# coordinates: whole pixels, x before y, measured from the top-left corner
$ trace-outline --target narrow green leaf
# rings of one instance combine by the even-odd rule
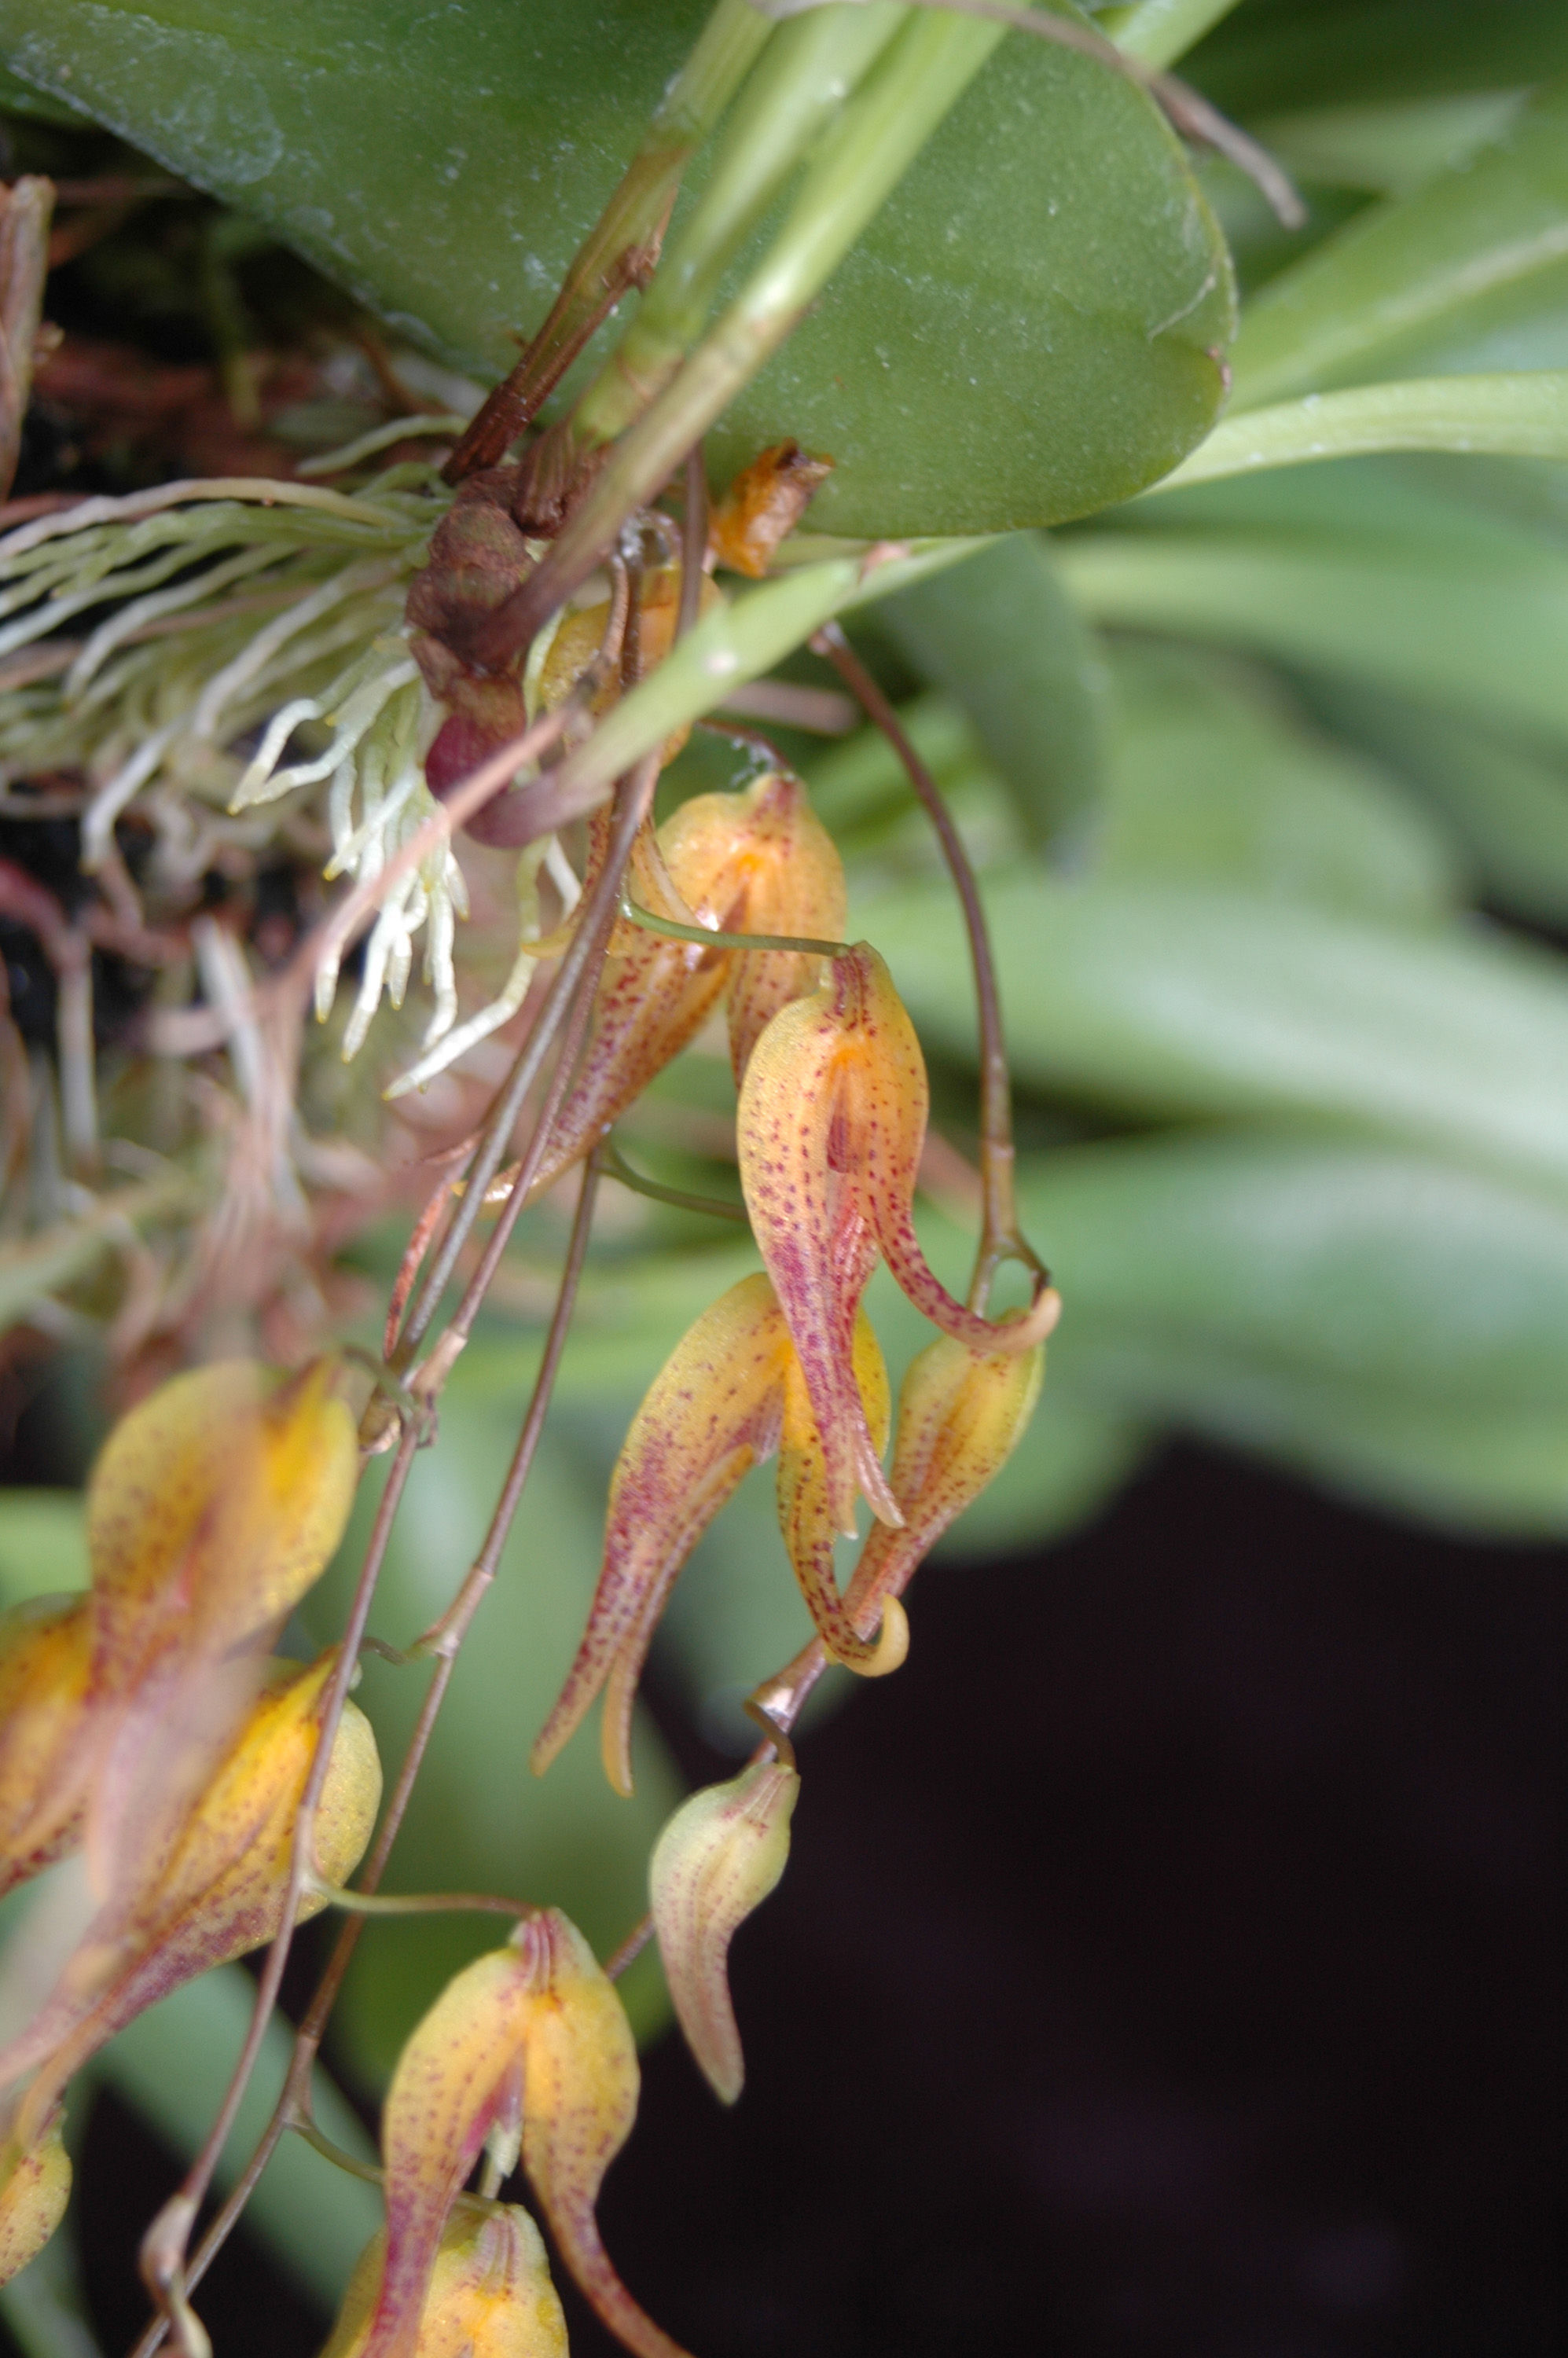
[[[1388,196],[1406,196],[1435,174],[1458,164],[1505,130],[1523,100],[1521,91],[1486,91],[1458,96],[1330,105],[1272,116],[1253,126],[1255,134],[1294,178]]]
[[[1307,1119],[1412,1140],[1558,1190],[1568,1181],[1568,975],[1557,957],[1483,932],[1399,933],[1301,905],[1220,892],[1111,885],[1065,886],[1049,879],[1010,876],[989,893],[1014,1067],[1026,1081],[1143,1112]],[[927,1036],[957,1055],[972,1055],[972,999],[966,951],[944,895],[933,889],[871,905],[861,917]]]
[[[1416,359],[1455,337],[1558,307],[1568,258],[1568,81],[1540,90],[1494,144],[1405,198],[1364,212],[1264,289],[1249,307],[1234,351],[1233,407],[1250,408],[1298,393],[1376,376],[1421,373]]]
[[[1190,56],[1184,70],[1225,110],[1249,123],[1282,109],[1511,90],[1568,70],[1568,18],[1556,0],[1252,0],[1220,24]]]
[[[1372,452],[1411,450],[1469,452],[1568,460],[1568,369],[1399,381],[1322,395],[1246,412],[1223,421],[1202,446],[1144,497],[1219,478]]]
[[[1044,849],[1061,841],[1094,806],[1104,784],[1104,660],[1077,607],[1065,592],[1048,545],[1037,535],[1021,533],[994,543],[957,567],[896,594],[881,605],[879,621],[925,678],[948,690],[967,712],[983,747],[1011,792],[1028,838]]]

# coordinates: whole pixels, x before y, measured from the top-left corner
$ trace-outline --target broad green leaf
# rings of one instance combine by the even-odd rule
[[[1533,734],[1551,743],[1568,743],[1568,667],[1562,659],[1568,622],[1568,566],[1542,546],[1531,563],[1466,552],[1314,541],[1293,535],[1216,532],[1103,533],[1076,537],[1062,554],[1068,584],[1092,619],[1103,624],[1180,633],[1242,647],[1311,672],[1325,672],[1428,701],[1486,724]]]
[[[1568,1426],[1568,1198],[1396,1145],[1231,1131],[1115,1141],[1025,1160],[1020,1190],[1026,1225],[1050,1260],[1066,1306],[1051,1353],[1071,1394],[1104,1379],[1098,1357],[1105,1337],[1137,1337],[1163,1350],[1224,1345],[1264,1367],[1386,1391],[1392,1398],[1495,1417],[1506,1410],[1552,1409]]]
[[[719,471],[789,434],[834,456],[838,469],[816,504],[825,529],[869,535],[988,529],[1060,520],[1126,496],[1173,465],[1209,426],[1222,393],[1218,354],[1232,328],[1228,272],[1220,241],[1174,138],[1143,94],[1092,61],[1020,38],[1007,41],[965,96],[793,341],[712,438]],[[534,328],[705,13],[700,0],[481,0],[435,15],[405,0],[322,0],[307,14],[293,0],[0,1],[0,62],[49,94],[66,97],[200,185],[243,207],[412,338],[465,368],[498,374],[514,357],[514,333]]]
[[[183,2160],[198,2152],[222,2097],[251,2017],[255,1983],[242,1967],[231,1965],[202,1974],[138,2017],[106,2048],[92,2066]],[[284,2137],[247,2205],[246,2221],[289,2275],[325,2304],[335,2304],[359,2252],[381,2223],[381,2200],[373,2186],[338,2169],[296,2136]],[[216,2182],[225,2190],[232,2186],[267,2123],[286,2074],[294,2041],[282,2018],[275,2016],[265,2039],[261,2058],[219,2166]],[[323,2071],[314,2075],[312,2104],[317,2124],[331,2140],[360,2160],[374,2160],[374,2149],[357,2115]]]
[[[1216,479],[1373,452],[1429,450],[1568,460],[1568,369],[1398,381],[1303,398],[1244,413],[1222,422],[1202,446],[1147,496]]]
[[[1260,115],[1292,108],[1512,89],[1568,69],[1568,22],[1558,0],[1251,0],[1217,27],[1184,61],[1183,70],[1224,109],[1251,123]]]
[[[1445,912],[1459,896],[1454,849],[1444,830],[1385,772],[1306,730],[1265,681],[1243,665],[1189,652],[1122,643],[1112,653],[1111,750],[1107,795],[1089,865],[1100,880],[1238,886],[1262,896],[1320,902],[1326,906],[1415,921]]]
[[[472,1889],[563,1906],[605,1955],[634,1924],[643,1909],[646,1855],[678,1796],[678,1782],[652,1725],[638,1726],[636,1799],[622,1801],[604,1782],[592,1730],[580,1736],[542,1779],[531,1776],[527,1754],[576,1650],[598,1572],[602,1507],[563,1451],[547,1444],[536,1463],[495,1585],[482,1603],[461,1656],[386,1879],[389,1891]],[[453,1383],[437,1444],[417,1460],[395,1529],[372,1624],[382,1639],[403,1647],[446,1609],[477,1552],[516,1438],[522,1405]],[[339,2016],[344,2054],[356,2072],[374,2082],[387,2072],[404,2038],[453,1971],[496,1942],[493,1918],[456,1914],[373,1925],[362,1941]],[[358,1698],[374,1724],[390,1782],[430,1675],[421,1665],[398,1668],[370,1659]],[[375,1500],[362,1497],[343,1551],[309,1607],[311,1630],[338,1628]]]
[[[1040,535],[1019,534],[1001,539],[957,568],[898,593],[881,606],[880,623],[927,679],[949,691],[968,715],[979,741],[1011,792],[1028,838],[1043,849],[1061,840],[1094,805],[1103,786],[1105,672],[1102,657],[1078,610],[1063,590],[1049,547]]]
[[[1029,1083],[1149,1113],[1305,1119],[1411,1139],[1559,1190],[1568,1180],[1568,971],[1555,956],[1476,929],[1398,933],[1304,905],[1174,888],[1065,884],[1022,875],[999,882],[989,893],[1014,1070]],[[967,953],[946,896],[935,890],[902,894],[860,913],[927,1039],[960,1055],[972,1055],[973,1015]]]
[[[1470,856],[1484,898],[1528,918],[1561,925],[1568,916],[1568,761],[1551,762],[1531,747],[1456,720],[1452,715],[1345,682],[1320,681],[1313,687],[1313,706],[1329,724],[1380,758],[1444,816]]]
[[[1262,291],[1249,307],[1234,352],[1234,406],[1250,409],[1285,395],[1376,376],[1420,375],[1422,356],[1441,360],[1444,347],[1545,311],[1559,312],[1568,275],[1568,81],[1541,90],[1491,145],[1409,195],[1360,215]]]

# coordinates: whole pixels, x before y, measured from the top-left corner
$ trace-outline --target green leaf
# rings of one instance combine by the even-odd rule
[[[1568,370],[1522,371],[1400,381],[1303,398],[1229,417],[1149,496],[1210,480],[1371,452],[1421,450],[1487,453],[1555,460],[1568,459]]]
[[[1445,817],[1470,856],[1484,898],[1527,918],[1560,925],[1568,917],[1568,763],[1552,763],[1534,749],[1416,704],[1343,682],[1319,681],[1313,689],[1313,707],[1331,726],[1382,760]]]
[[[74,1491],[5,1487],[0,1490],[0,1608],[36,1595],[86,1587],[89,1576],[83,1496]]]
[[[1269,682],[1240,664],[1188,651],[1123,643],[1112,652],[1112,757],[1101,828],[1093,845],[1092,871],[1102,881],[1235,885],[1268,898],[1297,899],[1395,919],[1424,920],[1451,909],[1460,891],[1454,846],[1427,811],[1384,771],[1303,729]]]
[[[1568,741],[1568,669],[1562,657],[1568,621],[1568,566],[1541,539],[1532,550],[1489,547],[1485,530],[1449,545],[1434,534],[1433,546],[1281,533],[1216,531],[1085,534],[1064,547],[1061,557],[1069,586],[1090,617],[1099,623],[1185,634],[1243,647],[1301,668],[1360,681],[1561,745]]]
[[[495,1584],[481,1605],[459,1663],[387,1876],[389,1891],[482,1890],[562,1907],[605,1955],[644,1911],[646,1859],[659,1827],[679,1798],[679,1783],[652,1725],[642,1719],[636,1736],[637,1797],[627,1803],[610,1789],[599,1762],[595,1729],[580,1734],[544,1779],[534,1779],[526,1758],[579,1641],[599,1568],[602,1505],[564,1450],[547,1442],[536,1463]],[[449,1389],[438,1442],[416,1462],[378,1589],[373,1628],[388,1643],[406,1647],[447,1607],[478,1551],[517,1436],[518,1400],[498,1400],[458,1375]],[[362,1937],[335,2022],[346,2063],[373,2085],[384,2078],[410,2028],[452,1973],[499,1938],[493,1917],[458,1915],[373,1923]],[[425,1666],[397,1667],[367,1659],[359,1699],[374,1724],[389,1780],[413,1726],[429,1674]],[[308,1606],[309,1626],[326,1642],[341,1625],[347,1590],[360,1559],[375,1496],[362,1494],[343,1550]]]
[[[1234,406],[1247,409],[1296,393],[1379,376],[1421,374],[1422,357],[1441,361],[1445,348],[1539,314],[1559,311],[1568,277],[1568,81],[1539,91],[1493,144],[1406,197],[1362,214],[1269,285],[1249,306],[1234,351]]]
[[[1568,974],[1557,957],[1480,931],[1394,932],[1313,907],[1218,892],[1061,882],[1016,875],[989,892],[1013,1069],[1028,1083],[1148,1113],[1307,1119],[1412,1140],[1558,1190],[1568,1181]],[[904,893],[865,910],[866,925],[928,1038],[965,1058],[973,1055],[972,997],[966,950],[946,896],[935,890]]]
[[[198,2152],[223,2095],[250,2020],[255,1983],[241,1967],[229,1965],[200,1976],[135,2019],[98,2058],[93,2066],[183,2159]],[[280,2266],[324,2303],[335,2306],[352,2264],[383,2221],[377,2188],[340,2170],[297,2137],[284,2137],[246,2206],[246,2223],[265,2241]],[[288,2067],[294,2039],[282,2018],[275,2017],[217,2172],[219,2187],[232,2187],[270,2116]],[[317,2124],[330,2139],[361,2160],[374,2161],[374,2148],[353,2110],[322,2071],[313,2079],[312,2105]]]
[[[1224,109],[1250,122],[1260,114],[1291,108],[1512,89],[1568,70],[1568,21],[1556,0],[1250,0],[1189,54],[1183,70]]]
[[[949,691],[968,713],[979,741],[1011,793],[1028,838],[1044,849],[1061,839],[1095,803],[1103,786],[1105,673],[1102,654],[1062,584],[1048,546],[1039,535],[1020,534],[997,542],[956,568],[896,594],[881,605],[878,622],[926,678]]]
[[[713,462],[721,471],[789,434],[838,461],[816,510],[825,529],[867,535],[996,529],[1063,518],[1126,496],[1173,465],[1210,424],[1222,394],[1218,354],[1233,327],[1227,265],[1217,233],[1173,137],[1144,94],[1092,61],[1020,38],[1002,44],[789,345],[713,437]],[[199,184],[245,208],[415,341],[486,375],[511,365],[514,333],[537,326],[567,262],[609,195],[642,125],[703,18],[701,1],[481,0],[435,14],[406,0],[148,0],[135,7],[81,0],[0,0],[0,61],[47,92],[70,100]]]

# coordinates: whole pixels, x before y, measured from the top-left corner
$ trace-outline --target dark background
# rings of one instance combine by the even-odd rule
[[[806,1739],[792,1861],[782,1888],[736,1942],[733,1979],[750,2071],[741,2105],[722,2114],[674,2038],[647,2056],[641,2119],[600,2205],[607,2243],[637,2297],[701,2358],[925,2358],[972,2353],[1125,2358],[1550,2357],[1568,2346],[1561,2235],[1563,1931],[1557,1882],[1568,1604],[1557,1550],[1464,1546],[1371,1519],[1251,1467],[1182,1446],[1166,1453],[1095,1530],[1030,1560],[924,1572],[913,1595],[910,1664]],[[132,2243],[175,2168],[114,2099],[100,2097],[86,2143],[80,2213],[89,2287],[107,2351],[124,2348],[142,2320]],[[324,2329],[240,2243],[204,2287],[200,2304],[226,2358],[298,2358]],[[574,2358],[613,2349],[568,2294]],[[693,1778],[730,1772],[665,1714]]]

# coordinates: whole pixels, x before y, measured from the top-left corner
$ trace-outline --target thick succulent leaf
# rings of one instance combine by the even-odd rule
[[[1568,80],[1542,88],[1490,146],[1407,196],[1359,216],[1271,284],[1250,304],[1234,353],[1236,406],[1252,407],[1287,395],[1377,376],[1422,374],[1421,355],[1440,359],[1444,347],[1545,310],[1559,310],[1568,262]]]
[[[961,565],[883,601],[879,621],[925,678],[947,689],[967,711],[980,741],[1011,789],[1027,837],[1044,848],[1058,840],[1094,806],[1103,784],[1105,676],[1102,656],[1079,611],[1063,589],[1049,546],[1038,535],[1014,535],[1000,541]]]
[[[1022,877],[1001,881],[989,895],[1015,1071],[1024,1079],[1121,1107],[1154,1112],[1319,1120],[1416,1140],[1561,1190],[1568,1181],[1568,1121],[1560,1077],[1568,1065],[1568,980],[1559,958],[1480,932],[1396,933],[1311,908],[1235,894],[1154,887],[1072,886]],[[927,1035],[959,1055],[972,1055],[972,1001],[964,945],[944,896],[934,891],[881,903],[865,914]]]
[[[1223,388],[1217,357],[1232,326],[1227,269],[1215,229],[1173,136],[1142,94],[1091,61],[1020,38],[1003,44],[792,342],[718,432],[712,455],[720,473],[789,434],[838,462],[816,511],[825,528],[873,535],[994,528],[1061,519],[1125,496],[1173,464],[1212,422]],[[379,0],[323,0],[304,17],[293,0],[217,0],[197,12],[175,0],[107,8],[92,0],[0,0],[0,62],[50,94],[68,97],[173,168],[255,215],[414,339],[484,374],[511,365],[514,332],[532,329],[705,14],[703,0],[481,0],[438,14]]]

